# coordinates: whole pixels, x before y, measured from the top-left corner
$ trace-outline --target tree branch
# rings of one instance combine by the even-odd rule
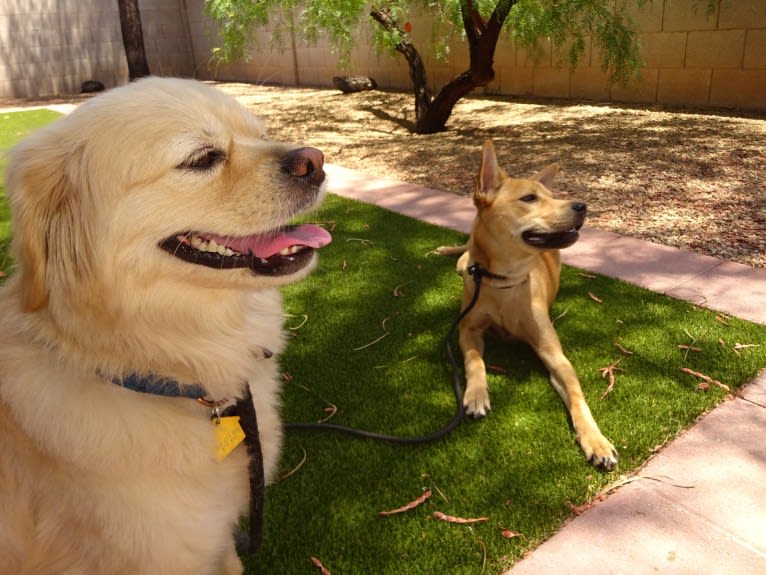
[[[426,115],[432,99],[432,95],[428,86],[425,66],[420,55],[414,45],[402,39],[393,47],[404,56],[408,63],[410,76],[412,82],[415,99],[416,121]],[[393,18],[389,10],[384,8],[379,9],[373,8],[370,12],[370,16],[387,31],[397,33],[400,38],[404,38],[405,33],[399,26],[397,21]]]
[[[481,15],[474,5],[473,0],[467,0],[461,3],[461,14],[463,25],[469,45],[476,44],[479,40],[485,29],[485,23]]]

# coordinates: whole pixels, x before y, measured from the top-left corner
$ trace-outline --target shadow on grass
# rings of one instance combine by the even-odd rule
[[[616,476],[634,469],[648,458],[652,448],[668,440],[727,395],[721,389],[699,392],[696,379],[680,371],[686,366],[732,385],[744,383],[766,363],[766,353],[756,347],[739,356],[731,349],[736,341],[762,341],[765,328],[733,319],[720,323],[715,314],[612,279],[564,268],[562,290],[552,313],[566,352],[576,368],[598,423],[622,453],[620,467],[612,474],[600,474],[587,465],[578,448],[563,405],[547,381],[547,374],[527,345],[492,342],[486,351],[493,410],[485,420],[467,420],[442,442],[416,447],[390,446],[327,432],[288,431],[282,465],[285,472],[302,464],[291,476],[268,489],[266,542],[260,554],[248,562],[248,572],[304,573],[311,555],[319,557],[330,570],[346,573],[480,573],[486,552],[486,573],[500,573],[532,546],[551,535],[570,512],[569,503],[582,504]],[[446,423],[455,409],[442,340],[459,309],[461,284],[451,258],[425,257],[434,246],[461,242],[461,235],[332,195],[314,221],[335,221],[334,242],[322,250],[320,268],[311,278],[284,291],[287,311],[306,322],[292,336],[281,364],[292,380],[284,388],[284,417],[294,422],[324,419],[328,402],[338,408],[332,422],[381,432],[405,435],[428,434]],[[416,498],[425,487],[435,491],[428,503],[399,517],[381,518],[376,513]],[[433,510],[460,516],[488,516],[489,521],[469,527],[446,524],[432,518]],[[614,388],[600,400],[608,385],[599,370],[618,361],[624,372],[617,372]],[[524,535],[510,540],[501,536],[504,527]],[[692,344],[701,351],[680,350],[678,345]],[[599,295],[601,304],[589,298],[588,292]],[[616,344],[634,353],[626,356]]]

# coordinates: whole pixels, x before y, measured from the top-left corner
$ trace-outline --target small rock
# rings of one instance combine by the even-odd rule
[[[351,93],[377,89],[377,84],[375,80],[366,76],[335,76],[333,79],[333,83],[335,87],[344,93]]]

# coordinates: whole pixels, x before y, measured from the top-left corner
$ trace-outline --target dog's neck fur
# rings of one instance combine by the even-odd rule
[[[511,255],[507,248],[486,249],[482,247],[493,240],[488,237],[479,237],[473,233],[468,243],[468,266],[477,263],[491,273],[497,276],[502,276],[503,279],[494,279],[490,278],[489,285],[496,285],[510,287],[524,283],[528,278],[535,260],[535,254],[524,251],[523,254],[515,253]],[[506,257],[501,256],[489,257],[490,253],[506,255]]]
[[[279,293],[275,288],[254,293],[232,290],[222,290],[213,297],[208,293],[195,298],[196,290],[190,289],[184,295],[182,306],[177,300],[161,300],[153,293],[137,293],[127,308],[114,311],[107,316],[96,313],[101,307],[86,299],[72,301],[52,295],[46,308],[34,312],[39,318],[33,331],[25,337],[32,343],[49,349],[57,361],[88,373],[98,372],[109,378],[123,378],[132,373],[170,378],[184,385],[202,385],[211,398],[234,397],[240,391],[243,381],[248,381],[263,359],[281,351],[283,339],[280,329],[268,334],[257,328],[264,316],[278,315],[281,323],[282,318]],[[12,277],[4,289],[13,291],[15,282]],[[4,301],[19,301],[14,296]]]

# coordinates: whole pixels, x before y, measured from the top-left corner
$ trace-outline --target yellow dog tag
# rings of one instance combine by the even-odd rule
[[[245,434],[239,422],[240,417],[236,416],[229,416],[213,419],[217,441],[216,456],[217,461],[222,462],[245,438]]]

